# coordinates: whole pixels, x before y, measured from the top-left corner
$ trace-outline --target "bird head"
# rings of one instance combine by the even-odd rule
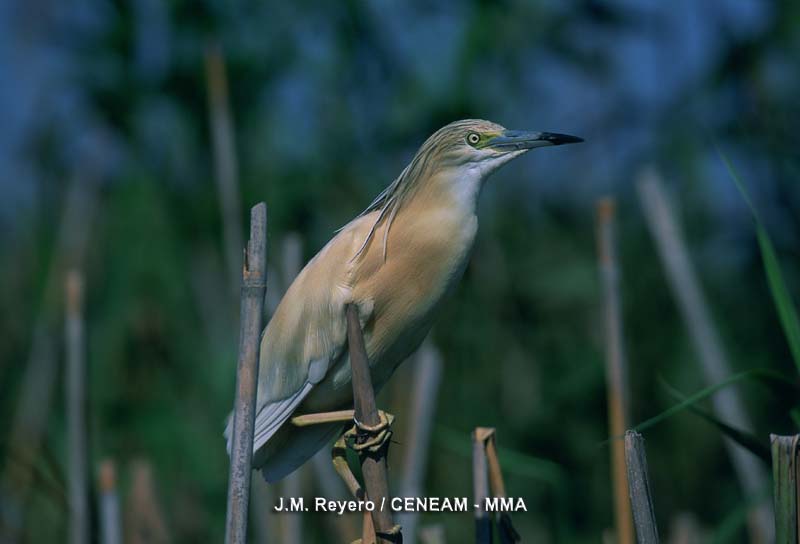
[[[462,120],[450,124],[437,131],[423,144],[417,156],[429,158],[440,167],[473,170],[477,170],[484,178],[501,166],[514,158],[518,157],[537,147],[551,146],[582,142],[581,138],[569,135],[547,132],[510,130],[490,121],[480,120]]]
[[[400,174],[359,216],[363,216],[375,211],[379,212],[367,237],[353,258],[361,255],[381,222],[387,218],[388,224],[384,233],[383,250],[385,258],[389,230],[400,208],[425,186],[445,186],[458,196],[457,201],[473,209],[484,180],[502,165],[536,147],[582,142],[582,138],[558,133],[509,130],[495,123],[483,120],[460,120],[452,123],[438,130],[424,142],[411,161]]]

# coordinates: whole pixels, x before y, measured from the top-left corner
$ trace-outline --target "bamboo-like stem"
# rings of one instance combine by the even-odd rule
[[[634,431],[626,431],[624,440],[625,446],[625,453],[631,505],[636,533],[639,544],[658,544],[659,540],[650,487],[644,440],[640,434]]]
[[[485,508],[486,499],[490,496],[489,487],[489,475],[485,444],[486,438],[495,431],[491,428],[478,427],[472,432],[473,448],[473,491],[474,503],[477,507],[475,513],[476,544],[491,544],[493,532],[492,521],[490,514]]]
[[[781,436],[770,434],[771,443],[774,489],[774,506],[775,514],[776,544],[798,544],[800,540],[800,529],[798,525],[800,514],[800,435],[786,436]]]
[[[122,544],[122,530],[120,516],[120,506],[118,494],[116,486],[116,470],[113,460],[107,459],[101,463],[99,471],[99,497],[100,539],[100,544]]]
[[[230,107],[229,92],[224,58],[220,46],[211,43],[206,49],[205,64],[208,95],[209,122],[211,130],[216,181],[220,197],[225,254],[229,282],[233,296],[236,296],[241,258],[242,236],[240,224],[241,206],[238,183],[238,168],[235,149],[235,135]]]
[[[266,286],[267,214],[265,203],[259,203],[251,209],[250,236],[246,251],[242,275],[240,336],[236,394],[233,417],[225,542],[229,544],[245,544],[247,536],[248,510],[252,462],[256,396],[259,365],[260,341],[263,328],[263,309]]]
[[[428,340],[420,349],[415,362],[414,383],[412,389],[410,424],[411,428],[408,434],[400,497],[418,497],[423,495],[423,485],[428,458],[429,446],[436,407],[436,403],[442,371],[442,363],[440,353]],[[414,544],[416,540],[416,530],[419,514],[415,512],[405,512],[398,516],[398,521],[404,528],[404,539],[407,544]]]
[[[617,261],[615,215],[615,201],[610,198],[603,198],[597,202],[597,221],[596,225],[599,269],[603,294],[603,317],[605,337],[607,396],[609,425],[612,481],[614,498],[615,530],[618,544],[634,544],[634,532],[628,492],[628,486],[625,462],[624,443],[621,438],[628,425],[629,411],[627,389],[627,376],[622,317],[619,267]]]
[[[644,173],[638,183],[639,194],[649,229],[655,241],[666,272],[670,287],[685,321],[707,382],[712,385],[722,382],[732,374],[701,285],[690,259],[688,250],[674,211],[667,197],[659,176],[652,168]],[[769,487],[766,472],[752,454],[726,437],[724,442],[740,484],[746,496],[757,497]],[[746,431],[753,428],[737,390],[729,387],[718,391],[712,398],[712,406],[717,417],[727,423]],[[757,544],[767,544],[773,540],[770,506],[765,502],[755,506],[749,519],[751,541]]]
[[[354,304],[347,304],[346,309],[347,335],[352,373],[355,419],[370,426],[381,424],[377,408],[369,368],[369,364],[357,308]],[[401,542],[403,537],[399,534],[391,536],[390,532],[394,525],[388,503],[389,496],[386,457],[388,441],[377,453],[365,452],[361,455],[361,465],[367,499],[374,502],[375,508],[372,512],[372,522],[375,532],[375,538],[378,543]],[[366,543],[371,535],[362,535],[362,540]]]
[[[83,277],[79,271],[72,269],[67,274],[65,286],[65,333],[66,355],[65,390],[68,433],[68,483],[70,540],[71,544],[85,544],[89,542],[89,506],[86,417],[86,371],[83,308]]]

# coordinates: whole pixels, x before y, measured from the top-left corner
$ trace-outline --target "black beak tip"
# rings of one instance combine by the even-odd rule
[[[545,140],[549,142],[553,145],[561,145],[575,143],[580,143],[585,140],[582,138],[570,135],[555,133],[542,133],[541,139]]]

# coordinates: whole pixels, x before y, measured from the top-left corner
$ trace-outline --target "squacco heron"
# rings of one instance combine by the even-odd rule
[[[417,349],[432,326],[443,300],[461,278],[478,231],[477,200],[486,179],[501,166],[534,148],[578,142],[582,139],[557,133],[508,130],[497,124],[482,120],[461,120],[441,128],[425,141],[405,169],[361,214],[342,228],[307,264],[288,289],[264,331],[261,346],[255,422],[253,468],[260,468],[267,482],[277,481],[296,469],[343,430],[342,422],[323,417],[311,425],[299,424],[302,415],[336,411],[353,407],[351,372],[347,348],[345,306],[353,303],[358,310],[374,387],[379,391],[400,363]],[[230,419],[225,433],[230,451]]]

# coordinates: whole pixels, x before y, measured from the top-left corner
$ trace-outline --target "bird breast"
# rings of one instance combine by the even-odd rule
[[[390,226],[383,222],[376,231],[374,238],[353,271],[352,291],[355,302],[371,306],[372,314],[365,326],[365,340],[373,368],[373,379],[380,385],[390,376],[396,366],[416,349],[429,331],[441,302],[463,274],[477,231],[477,218],[474,213],[452,206],[414,206],[413,200],[408,207],[400,210],[390,227],[384,260],[383,247],[384,230]]]

